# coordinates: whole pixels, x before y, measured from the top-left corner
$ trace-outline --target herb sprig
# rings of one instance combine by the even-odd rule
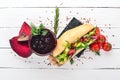
[[[31,22],[32,32],[33,37],[34,36],[42,34],[44,36],[48,33],[47,29],[46,31],[43,24],[40,24],[38,28],[32,23]]]
[[[55,11],[54,24],[54,32],[56,36],[58,32],[59,19],[59,9],[60,8],[56,7]]]

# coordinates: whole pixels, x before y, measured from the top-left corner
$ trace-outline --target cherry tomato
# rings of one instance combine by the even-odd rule
[[[92,45],[91,43],[90,49],[98,55],[101,55],[99,54],[100,48],[99,44],[95,43],[93,43]]]
[[[71,56],[77,51],[74,49],[70,49],[70,52],[69,50],[68,55],[72,55]]]
[[[100,35],[100,31],[99,27],[96,27],[96,31],[95,36],[99,36]]]
[[[99,44],[103,45],[102,44],[106,42],[106,37],[104,35],[100,35],[98,39],[96,40]]]
[[[102,47],[104,51],[110,51],[112,49],[112,45],[108,42],[106,42],[102,44]]]

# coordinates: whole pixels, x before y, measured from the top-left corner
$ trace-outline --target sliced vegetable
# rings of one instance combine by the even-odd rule
[[[99,36],[100,35],[100,31],[99,27],[94,28],[96,29],[94,37],[95,36]]]
[[[68,53],[69,56],[71,56],[77,51],[74,49],[70,49]]]
[[[108,42],[106,42],[102,44],[102,49],[105,51],[110,51],[112,49],[112,45]]]
[[[98,39],[96,41],[101,44],[105,43],[106,41],[106,37],[104,35],[100,35]]]
[[[100,55],[99,51],[100,53],[100,46],[96,43],[94,43],[90,45],[90,49],[98,55]]]

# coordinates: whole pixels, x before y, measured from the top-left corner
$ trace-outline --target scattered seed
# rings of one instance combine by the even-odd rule
[[[112,35],[112,37],[115,37],[115,35]]]
[[[70,20],[70,19],[67,15],[66,17],[66,21]]]
[[[78,66],[78,64],[75,65]]]
[[[40,64],[40,62],[37,63]]]
[[[107,24],[104,25],[107,26]]]
[[[75,14],[80,14],[78,12]]]
[[[63,3],[60,3],[60,5],[63,5]]]
[[[92,60],[94,58],[91,57],[89,57],[87,58]]]
[[[54,11],[51,12],[54,13]]]
[[[93,11],[93,9],[90,10]]]
[[[108,25],[111,26],[111,24]]]
[[[26,18],[26,20],[29,20],[29,18]]]
[[[111,27],[108,28],[111,29]]]

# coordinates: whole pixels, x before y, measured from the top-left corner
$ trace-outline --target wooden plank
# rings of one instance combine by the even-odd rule
[[[84,22],[88,21],[84,19],[90,19],[90,23],[91,23],[95,25],[99,25],[101,27],[120,27],[119,20],[120,22],[120,9],[118,8],[60,8],[60,22],[59,26],[61,27],[65,27],[73,17],[75,17],[81,21]],[[4,9],[0,9],[0,24],[1,22],[0,26],[1,28],[4,27],[20,27],[22,25],[23,21],[25,21],[29,23],[33,22],[34,23],[38,25],[41,23],[42,23],[46,26],[53,27],[54,17],[55,13],[54,12],[55,8],[2,8]]]
[[[105,80],[103,79],[110,80],[118,80],[120,79],[119,75],[120,77],[120,71],[118,70],[55,70],[51,69],[53,70],[50,70],[46,69],[48,70],[32,69],[0,69],[0,71],[1,79],[6,80],[51,80],[49,79],[55,80],[59,80],[57,79],[64,80],[75,80],[73,79],[80,80],[82,79],[87,80]]]
[[[102,29],[101,33],[105,35],[105,37],[106,35],[108,40],[111,44],[112,42],[113,48],[120,48],[120,42],[119,44],[120,35],[120,31],[119,33],[120,29],[120,28],[116,28],[112,27],[114,28],[109,27],[107,28],[102,28],[101,26],[101,31]],[[3,39],[0,39],[1,44],[0,45],[1,49],[3,47],[10,47],[9,43],[9,39],[11,39],[13,37],[18,35],[20,28],[0,28],[0,34],[2,34],[1,37]],[[58,36],[60,33],[60,32],[65,28],[59,28]],[[53,32],[53,28],[49,27],[46,27],[52,30]]]
[[[120,4],[119,0],[91,0],[93,1],[89,0],[91,1],[85,0],[74,0],[76,1],[72,0],[54,0],[50,1],[46,0],[33,0],[35,1],[31,0],[18,0],[20,1],[16,0],[9,0],[11,1],[4,0],[0,0],[0,7],[53,7],[57,6],[66,7],[120,7],[120,5],[118,4]]]
[[[113,50],[109,52],[104,52],[106,51],[101,50],[101,56],[100,56],[94,55],[96,54],[88,50],[85,51],[84,55],[83,55],[79,58],[74,58],[75,62],[72,66],[69,62],[66,64],[60,67],[52,65],[49,65],[50,60],[49,62],[48,57],[49,56],[42,57],[38,56],[33,53],[29,58],[24,58],[20,57],[14,52],[10,49],[0,49],[0,67],[6,68],[10,68],[15,69],[13,68],[20,69],[81,69],[85,70],[83,69],[89,69],[87,70],[92,69],[119,69],[120,67],[120,62],[119,64],[120,57],[119,59],[120,53],[119,54],[120,50],[120,49],[113,49]]]

